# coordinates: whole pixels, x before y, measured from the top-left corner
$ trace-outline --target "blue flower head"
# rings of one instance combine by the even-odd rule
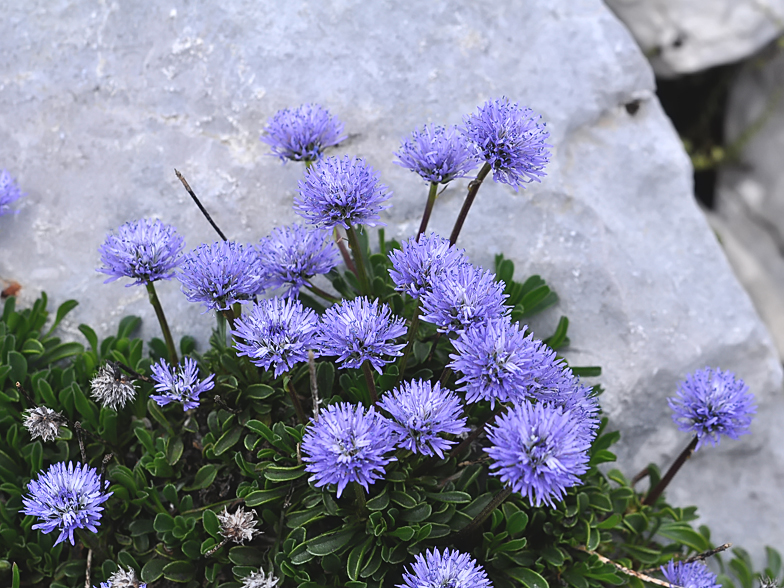
[[[503,317],[509,314],[510,309],[503,304],[508,295],[503,294],[504,284],[495,280],[495,275],[468,264],[460,265],[454,272],[444,274],[432,284],[432,291],[424,293],[421,299],[421,320],[438,326],[438,332],[461,332],[474,324]]]
[[[270,236],[262,239],[258,247],[260,261],[265,273],[264,288],[271,290],[286,287],[285,296],[297,296],[301,287],[308,284],[313,276],[327,273],[339,263],[339,253],[335,244],[329,237],[329,232],[317,229],[310,229],[297,224],[289,226],[276,228]]]
[[[319,327],[318,316],[310,309],[304,308],[299,300],[293,299],[272,298],[255,303],[249,312],[236,319],[233,333],[238,354],[248,356],[252,363],[267,370],[274,366],[274,376],[277,377],[297,364],[308,360],[308,350],[318,348],[316,337]]]
[[[159,280],[167,280],[172,278],[181,260],[180,254],[185,242],[173,226],[165,224],[158,220],[142,219],[126,223],[119,228],[117,235],[109,234],[99,249],[103,266],[96,271],[111,276],[103,283],[107,283],[126,276],[134,280],[129,286],[150,283]]]
[[[403,141],[399,151],[395,154],[398,159],[395,163],[417,173],[424,179],[430,182],[445,184],[454,179],[463,177],[477,166],[478,161],[474,149],[468,146],[464,136],[459,132],[457,127],[446,128],[434,125],[425,125],[421,131],[414,131],[411,136]]]
[[[214,387],[214,373],[199,382],[198,378],[199,370],[195,359],[185,357],[179,366],[173,368],[163,359],[151,366],[152,377],[155,382],[154,388],[159,394],[149,396],[160,406],[164,406],[172,402],[182,402],[184,411],[198,407],[200,394],[210,390]]]
[[[411,572],[405,571],[403,578],[403,584],[397,585],[397,588],[492,588],[492,584],[488,578],[484,569],[468,554],[446,548],[442,554],[437,547],[424,553],[417,554],[414,562],[411,567]]]
[[[102,492],[100,480],[95,468],[91,468],[84,464],[77,464],[60,462],[52,465],[35,480],[29,482],[28,487],[30,495],[22,498],[24,509],[20,512],[37,517],[41,520],[32,526],[33,529],[41,529],[45,534],[59,528],[60,532],[55,545],[67,539],[74,545],[74,530],[82,528],[96,533],[101,518],[102,504],[111,496],[112,492]],[[109,482],[105,481],[104,490],[108,488]]]
[[[457,434],[467,431],[466,418],[462,416],[463,408],[459,398],[452,392],[446,389],[441,389],[438,381],[434,386],[428,380],[414,380],[403,383],[397,388],[383,395],[378,405],[392,416],[391,428],[398,437],[398,445],[415,453],[431,456],[435,453],[442,459],[444,451],[449,449],[456,442],[442,438],[440,434]]]
[[[414,298],[420,298],[423,294],[432,290],[433,284],[444,276],[453,272],[461,266],[469,264],[463,250],[451,245],[448,240],[433,233],[420,235],[418,241],[416,236],[410,238],[402,243],[401,249],[395,249],[388,254],[393,267],[389,270],[390,276],[395,284],[395,289],[406,293]]]
[[[182,291],[190,302],[200,302],[209,309],[226,310],[236,302],[247,302],[263,290],[265,275],[257,250],[253,246],[227,241],[219,241],[210,245],[204,244],[185,255],[180,272],[177,276],[182,285]]]
[[[324,148],[336,145],[347,137],[343,133],[343,123],[332,117],[328,110],[317,104],[304,104],[294,109],[282,109],[270,118],[261,141],[271,146],[273,154],[278,156],[284,163],[288,160],[303,161],[317,161],[322,157]]]
[[[0,216],[7,214],[15,214],[19,211],[11,211],[10,206],[11,203],[17,200],[23,195],[20,190],[14,179],[7,170],[0,170]]]
[[[374,170],[361,159],[346,156],[342,158],[332,157],[322,159],[307,170],[304,179],[299,182],[299,196],[294,198],[294,207],[296,212],[312,224],[324,228],[332,228],[338,224],[348,229],[353,225],[381,225],[379,213],[389,207],[382,204],[392,196],[385,185],[379,183],[379,179]]]
[[[698,437],[697,450],[706,440],[716,446],[722,434],[736,440],[739,435],[748,433],[752,417],[756,410],[753,396],[744,382],[728,371],[706,367],[687,376],[685,380],[679,384],[676,397],[668,399],[668,404],[674,413],[672,418],[681,431],[694,433]]]
[[[359,368],[366,359],[374,369],[381,373],[382,366],[392,361],[384,356],[402,356],[401,349],[406,345],[392,343],[397,338],[407,333],[403,318],[393,316],[388,306],[375,300],[371,301],[366,297],[359,297],[352,300],[344,300],[340,303],[328,308],[323,315],[319,339],[321,345],[320,352],[321,356],[338,356],[337,361],[341,368]]]
[[[493,168],[493,177],[496,182],[505,183],[517,188],[533,181],[539,181],[545,174],[543,170],[549,161],[551,155],[548,149],[552,146],[546,143],[550,135],[545,129],[545,125],[537,123],[541,117],[535,116],[531,109],[522,107],[517,103],[510,103],[507,98],[486,101],[476,113],[466,117],[464,132],[469,140],[473,142],[481,156]]]
[[[528,498],[531,503],[539,506],[543,502],[554,507],[554,500],[562,500],[565,489],[579,483],[579,476],[587,471],[593,430],[580,424],[581,416],[559,407],[542,403],[533,404],[523,401],[495,419],[495,426],[486,426],[487,437],[492,445],[485,450],[493,460],[489,468],[507,485]]]
[[[305,470],[313,474],[310,478],[319,487],[329,484],[336,484],[339,498],[349,482],[357,482],[368,491],[368,486],[383,476],[387,464],[397,459],[389,453],[394,451],[395,445],[389,422],[371,407],[366,413],[362,406],[341,403],[331,405],[319,412],[319,422],[312,421],[303,438],[301,448],[304,460],[307,464]]]
[[[671,560],[665,565],[661,566],[661,571],[671,586],[677,586],[683,588],[721,588],[716,575],[711,572],[703,562],[696,561],[690,563],[676,562]]]

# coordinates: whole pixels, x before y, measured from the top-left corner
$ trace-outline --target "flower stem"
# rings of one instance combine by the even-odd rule
[[[350,247],[352,251],[355,265],[356,267],[356,274],[363,294],[370,295],[370,287],[365,267],[362,253],[356,232],[353,226],[351,226],[347,231]]]
[[[413,345],[418,331],[419,319],[420,300],[416,299],[414,306],[414,312],[408,328],[408,338],[399,367],[399,373],[398,382],[403,378],[409,357],[413,349]]]
[[[220,311],[226,319],[229,325],[231,331],[234,331],[235,324],[235,320],[236,316],[234,310],[230,305],[224,310]]]
[[[213,220],[193,191],[186,180],[179,171],[175,169],[175,174],[181,182],[204,216],[223,241],[227,241],[227,238],[217,225]]]
[[[498,408],[479,426],[473,431],[459,444],[451,450],[446,459],[448,460],[461,454],[473,441],[477,439],[484,430],[487,423],[498,415],[503,409],[503,405],[499,404]]]
[[[376,404],[378,400],[377,392],[375,384],[374,377],[373,373],[368,361],[364,360],[362,364],[362,369],[368,388],[372,404]]]
[[[156,315],[162,330],[164,338],[169,354],[169,359],[173,366],[177,366],[179,363],[175,345],[162,307],[154,286],[153,281],[146,284],[150,302],[155,310]]]
[[[681,467],[691,456],[695,450],[699,440],[696,435],[691,441],[688,446],[684,449],[659,482],[648,494],[642,501],[642,505],[653,505],[674,477]]]
[[[455,245],[465,220],[478,191],[483,181],[492,169],[489,163],[485,163],[482,167],[474,180],[469,183],[468,193],[454,226],[450,238],[450,244]]]
[[[337,226],[335,226],[333,231],[333,235],[336,243],[346,266],[348,270],[355,274],[357,270],[356,269],[349,253],[344,243]]]
[[[512,488],[507,486],[493,498],[493,500],[465,527],[453,535],[448,536],[449,542],[455,544],[459,544],[464,542],[471,537],[477,535],[479,529],[486,519],[491,515],[493,511],[507,499],[512,492]]]
[[[428,198],[416,239],[418,241],[420,236],[425,233],[437,196],[438,182],[431,182],[430,185]]]
[[[288,392],[290,396],[299,420],[301,424],[306,425],[308,421],[297,394],[292,381],[288,380],[286,387]]]
[[[341,299],[337,297],[332,295],[320,288],[308,282],[304,285],[309,289],[315,294],[327,301],[333,303],[337,303],[341,301]]]
[[[357,482],[355,480],[352,484],[354,491],[359,512],[364,513],[366,509],[366,501],[364,488]]]

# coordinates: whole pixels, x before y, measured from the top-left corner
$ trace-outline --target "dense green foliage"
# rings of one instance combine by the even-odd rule
[[[88,550],[92,550],[91,582],[97,585],[121,564],[135,568],[150,586],[239,587],[240,578],[261,567],[274,570],[284,586],[368,588],[400,584],[404,566],[421,550],[435,546],[454,546],[471,553],[488,572],[496,588],[566,586],[585,588],[624,584],[641,588],[642,582],[597,557],[597,553],[631,570],[654,568],[675,556],[685,557],[713,548],[708,528],[695,528],[696,508],[675,508],[661,498],[652,506],[641,505],[641,494],[621,471],[609,468],[619,433],[606,431],[606,420],[591,450],[591,469],[556,508],[531,506],[526,499],[512,493],[472,534],[459,534],[503,489],[498,479],[488,475],[486,455],[476,442],[446,461],[399,452],[383,480],[372,485],[363,505],[351,491],[336,499],[334,492],[310,486],[298,449],[306,426],[298,422],[287,387],[293,385],[308,416],[312,413],[308,365],[301,366],[278,378],[237,356],[226,336],[225,323],[220,323],[200,361],[203,374],[215,372],[217,385],[195,411],[184,412],[178,404],[161,408],[150,399],[151,384],[139,381],[136,401],[119,412],[98,406],[89,396],[90,379],[104,360],[117,360],[146,375],[152,360],[167,355],[162,340],[153,340],[147,348],[134,336],[141,319],[126,316],[114,336],[100,341],[86,324],[79,327],[88,344],[62,343],[53,333],[75,302],[61,304],[50,326],[45,294],[29,309],[16,311],[13,297],[6,300],[0,330],[0,585],[67,588],[84,586]],[[66,428],[56,442],[32,441],[20,422],[28,401],[14,388],[17,381],[38,403],[62,412],[96,436],[84,439],[89,463],[100,470],[105,455],[112,454],[105,473],[112,488],[97,535],[80,531],[75,547],[66,542],[53,546],[56,535],[31,530],[34,518],[19,514],[27,483],[50,463],[81,459],[76,435]],[[513,318],[522,320],[556,302],[556,296],[538,276],[515,283],[512,263],[499,256],[496,269],[515,308]],[[440,378],[452,347],[448,337],[438,337],[432,325],[422,323],[403,377]],[[317,361],[318,390],[323,405],[340,400],[368,403],[369,394],[360,370],[338,370],[330,360]],[[214,551],[221,538],[216,513],[242,505],[257,512],[263,533],[244,545],[227,544]],[[394,291],[388,277],[387,243],[381,236],[380,253],[371,254],[365,241],[374,295],[410,319],[415,303]],[[756,579],[747,553],[737,548],[721,579],[725,587],[752,588]],[[484,402],[466,406],[470,426],[481,426],[493,413]],[[397,385],[399,360],[375,378],[379,393]],[[563,317],[547,341],[556,350],[568,346],[568,321]],[[354,296],[354,275],[332,272],[333,287],[346,296]],[[769,549],[766,575],[777,579],[782,571],[778,553]],[[195,341],[186,337],[180,344],[182,354],[194,355]],[[597,368],[574,369],[586,378],[600,374]],[[659,471],[651,466],[648,483],[655,484]],[[303,294],[303,299],[319,310],[320,305]]]

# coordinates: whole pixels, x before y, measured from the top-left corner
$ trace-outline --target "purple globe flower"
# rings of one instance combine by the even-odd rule
[[[343,123],[332,117],[328,110],[317,104],[304,104],[294,109],[282,109],[270,118],[261,141],[271,146],[273,154],[278,156],[284,163],[288,160],[303,161],[315,161],[321,159],[324,148],[336,145],[347,137],[343,133]]]
[[[99,250],[104,267],[100,267],[97,271],[111,276],[103,283],[108,283],[123,277],[128,277],[136,280],[127,286],[146,284],[159,280],[168,280],[175,276],[174,270],[180,263],[180,254],[185,243],[173,226],[165,224],[158,220],[142,219],[126,223],[119,228],[117,235],[109,234]]]
[[[100,480],[95,468],[90,468],[85,464],[77,464],[60,462],[52,465],[35,480],[29,482],[28,489],[30,496],[23,497],[24,509],[20,512],[37,517],[42,521],[33,525],[31,529],[41,529],[45,534],[59,528],[60,532],[55,545],[67,539],[74,545],[74,530],[84,528],[96,534],[101,516],[102,504],[111,496],[113,492],[101,492]],[[104,490],[108,488],[109,482],[105,481]]]
[[[434,125],[425,125],[421,131],[414,131],[411,136],[403,141],[399,151],[395,154],[398,159],[395,163],[417,173],[424,179],[430,182],[445,184],[454,179],[462,177],[477,166],[478,161],[474,150],[468,146],[464,136],[460,134],[457,127],[446,128]]]
[[[487,437],[493,446],[485,450],[493,460],[489,468],[512,490],[528,497],[529,501],[537,506],[543,502],[554,507],[554,500],[562,500],[565,489],[579,483],[579,476],[587,471],[592,437],[591,430],[579,422],[581,416],[562,408],[541,403],[535,405],[525,401],[496,418],[495,425],[486,426]]]
[[[677,586],[683,588],[721,588],[716,575],[711,572],[703,562],[693,562],[689,563],[677,562],[671,560],[665,565],[661,566],[661,570],[666,580],[673,586]]]
[[[403,584],[397,585],[397,588],[492,588],[492,584],[488,578],[484,569],[468,554],[446,548],[442,555],[437,547],[424,553],[417,554],[414,562],[411,567],[411,572],[405,571],[403,578]]]
[[[545,142],[550,137],[543,123],[538,125],[539,116],[535,116],[531,109],[522,107],[517,103],[510,103],[507,98],[487,101],[475,114],[466,116],[464,132],[469,140],[475,144],[482,158],[492,167],[494,180],[517,188],[533,181],[539,181],[545,174],[543,170],[552,155],[548,150],[551,146]]]
[[[262,239],[258,248],[260,261],[265,271],[264,289],[288,288],[284,295],[297,297],[300,287],[308,284],[313,276],[327,273],[339,263],[340,257],[336,246],[326,231],[309,229],[299,225],[276,228],[270,236]]]
[[[308,350],[318,347],[316,338],[319,328],[319,317],[310,309],[304,308],[299,300],[291,299],[271,298],[253,305],[249,313],[243,315],[236,320],[234,330],[235,346],[239,355],[248,356],[255,365],[268,369],[273,365],[275,378],[287,371],[297,364],[308,360]]]
[[[214,387],[214,374],[210,374],[207,378],[199,381],[198,376],[199,370],[194,359],[185,357],[179,366],[173,368],[163,359],[151,366],[152,378],[157,383],[153,386],[159,394],[149,396],[160,406],[164,406],[172,402],[182,402],[184,411],[198,407],[200,394],[210,390]]]
[[[392,416],[391,428],[398,437],[398,445],[415,453],[431,456],[435,453],[443,459],[443,451],[447,450],[456,442],[439,437],[441,433],[458,434],[467,431],[466,418],[462,416],[462,405],[459,398],[452,392],[446,389],[441,389],[438,382],[434,385],[425,380],[415,380],[407,382],[402,382],[401,386],[383,395],[378,405]]]
[[[226,310],[236,302],[246,302],[262,291],[265,277],[265,272],[256,249],[252,246],[228,241],[219,241],[210,245],[204,244],[185,255],[178,278],[182,285],[182,291],[190,302],[200,302],[209,309]]]
[[[424,293],[421,299],[421,320],[435,324],[440,332],[461,332],[474,324],[507,316],[511,310],[503,304],[507,297],[503,292],[504,284],[496,281],[494,274],[467,264],[459,266],[454,272],[444,274],[432,284],[432,291]]]
[[[403,242],[401,249],[392,250],[389,255],[393,268],[388,271],[398,291],[406,293],[414,298],[419,298],[427,292],[431,291],[434,283],[440,280],[443,276],[454,272],[460,266],[469,264],[463,250],[451,245],[449,240],[432,233],[428,235],[420,234],[418,242],[415,236]]]
[[[394,451],[395,445],[389,421],[375,411],[372,406],[366,413],[362,406],[341,403],[331,405],[319,412],[319,422],[312,421],[303,438],[301,448],[304,460],[307,464],[305,470],[313,474],[310,478],[319,487],[329,484],[336,484],[338,498],[349,482],[357,482],[368,491],[368,485],[381,478],[385,472],[384,466],[397,459],[389,454]]]
[[[383,225],[379,220],[379,212],[389,207],[381,205],[392,196],[385,185],[380,184],[377,174],[362,159],[345,157],[341,159],[334,157],[324,158],[306,171],[304,180],[299,182],[299,196],[294,199],[294,210],[313,225],[330,229],[338,224],[348,229],[353,225],[361,224],[370,226]]]
[[[371,301],[364,296],[351,300],[345,300],[327,309],[323,315],[321,329],[318,337],[321,344],[320,355],[325,356],[338,356],[337,361],[341,368],[359,368],[365,360],[381,374],[382,366],[390,362],[384,356],[402,356],[401,350],[405,345],[391,342],[407,333],[403,318],[393,316],[388,306],[375,300]]]
[[[20,190],[14,179],[7,170],[0,170],[0,216],[7,214],[15,214],[19,211],[12,211],[10,207],[11,203],[16,201],[23,195]]]
[[[753,395],[748,392],[748,386],[731,372],[707,367],[687,376],[685,380],[679,384],[676,397],[668,399],[668,403],[674,413],[672,418],[681,431],[694,433],[698,437],[697,450],[706,441],[710,441],[713,446],[719,443],[722,434],[736,440],[739,435],[748,433],[752,417],[756,412]]]

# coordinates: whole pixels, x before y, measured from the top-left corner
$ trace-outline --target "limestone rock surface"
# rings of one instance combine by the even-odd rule
[[[667,77],[691,73],[746,58],[784,32],[784,0],[606,0],[607,4],[631,30],[644,52],[648,55],[657,74]]]
[[[630,34],[600,0],[535,0],[519,3],[433,1],[410,8],[405,3],[349,1],[265,3],[231,0],[209,6],[177,0],[141,4],[76,0],[13,0],[0,21],[0,164],[13,172],[27,193],[17,216],[0,218],[0,275],[21,282],[27,303],[42,288],[57,302],[76,297],[81,303],[67,327],[76,339],[78,322],[90,322],[104,336],[114,331],[121,316],[131,313],[144,317],[144,338],[158,334],[143,288],[101,283],[97,249],[107,232],[132,219],[155,216],[178,227],[190,247],[216,238],[173,174],[179,168],[230,239],[253,243],[275,226],[296,221],[291,205],[303,167],[281,164],[258,139],[264,123],[276,110],[309,101],[321,103],[345,122],[349,139],[334,151],[364,156],[394,191],[393,207],[385,213],[388,234],[405,238],[416,229],[428,189],[418,177],[392,163],[401,138],[425,122],[455,124],[485,100],[505,95],[541,113],[551,132],[554,155],[544,182],[519,191],[487,181],[459,239],[474,262],[490,267],[497,252],[515,261],[518,278],[539,272],[558,293],[562,302],[531,326],[542,336],[549,336],[561,313],[571,318],[569,359],[576,365],[602,365],[605,411],[623,435],[619,463],[629,476],[652,460],[665,467],[689,440],[671,422],[665,400],[686,373],[709,364],[736,371],[757,394],[761,409],[754,435],[700,451],[671,488],[671,498],[682,504],[697,504],[716,541],[731,541],[759,554],[764,543],[784,545],[784,505],[777,494],[784,471],[783,439],[771,419],[781,416],[781,371],[773,345],[692,197],[690,164],[654,94],[654,75]],[[189,332],[205,342],[215,317],[186,302],[175,282],[160,284],[159,293],[177,338]],[[464,197],[466,181],[457,181],[438,199],[431,227],[447,235]]]

